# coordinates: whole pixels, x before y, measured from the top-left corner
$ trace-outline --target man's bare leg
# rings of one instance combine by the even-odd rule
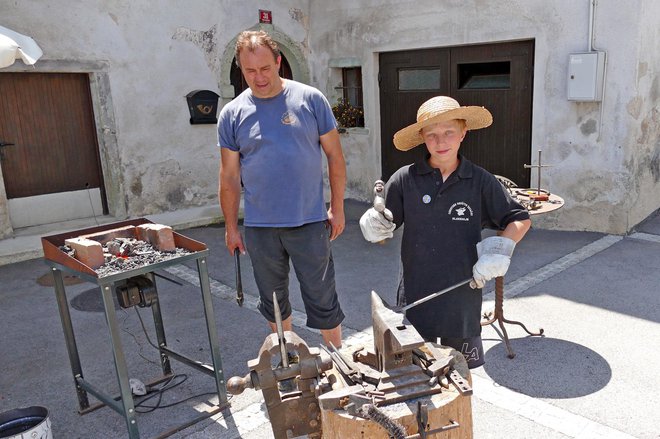
[[[341,346],[342,342],[341,337],[342,339],[342,334],[341,325],[339,325],[334,328],[325,330],[323,329],[320,330],[325,343],[329,347],[331,342],[338,350]]]
[[[341,324],[336,327],[331,329],[326,330],[322,329],[320,331],[324,340],[325,344],[329,347],[331,342],[335,347],[339,349],[342,343],[341,339],[342,335]],[[282,325],[284,331],[292,331],[292,318],[290,315],[287,319],[283,320]],[[272,322],[269,322],[270,327],[272,332],[277,332],[276,324]]]
[[[292,316],[289,316],[288,318],[282,321],[283,332],[284,331],[292,331]],[[276,334],[277,330],[276,323],[272,322],[268,322],[272,332]]]

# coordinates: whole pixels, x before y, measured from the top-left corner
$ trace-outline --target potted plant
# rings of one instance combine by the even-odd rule
[[[346,132],[346,128],[363,126],[363,110],[350,104],[349,102],[342,98],[339,98],[336,104],[331,108],[338,124],[338,131],[341,133]]]

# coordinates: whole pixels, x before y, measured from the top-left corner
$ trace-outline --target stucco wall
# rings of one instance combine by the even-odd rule
[[[33,37],[43,50],[44,56],[34,67],[34,71],[94,71],[98,73],[91,77],[103,169],[111,213],[116,216],[137,216],[189,207],[217,203],[219,150],[216,146],[216,130],[214,125],[191,125],[185,95],[196,89],[207,89],[226,96],[228,90],[221,90],[223,84],[229,84],[229,63],[223,66],[221,61],[226,48],[239,32],[258,23],[258,9],[272,10],[274,26],[286,29],[286,34],[303,46],[308,34],[300,19],[308,1],[275,1],[255,2],[250,6],[230,1],[139,1],[123,2],[58,0],[31,2],[12,2],[0,0],[0,24]],[[11,70],[25,70],[19,61]]]
[[[660,189],[658,181],[658,51],[654,46],[657,42],[658,3],[650,1],[630,1],[624,8],[614,0],[598,0],[594,13],[594,48],[607,51],[606,96],[600,104],[567,101],[567,74],[569,53],[587,51],[589,44],[589,1],[560,0],[551,2],[540,0],[524,0],[503,2],[483,1],[360,1],[340,0],[329,4],[312,4],[311,16],[332,16],[334,20],[316,21],[311,41],[313,69],[320,84],[329,82],[327,92],[331,93],[331,66],[333,58],[354,57],[362,63],[366,124],[371,134],[368,142],[343,139],[344,147],[363,159],[349,168],[349,185],[363,194],[369,194],[374,180],[380,175],[380,139],[377,53],[388,51],[529,39],[535,39],[532,143],[530,155],[535,161],[537,149],[542,149],[545,163],[555,166],[544,170],[543,186],[565,198],[566,205],[555,213],[535,217],[535,226],[569,230],[593,230],[612,233],[624,233],[660,206],[660,198],[645,196]],[[532,185],[537,183],[533,172]]]
[[[602,103],[579,103],[566,100],[568,54],[588,50],[589,0],[512,0],[507,2],[479,0],[413,1],[377,0],[318,2],[303,0],[233,2],[229,0],[104,2],[100,0],[17,2],[0,0],[0,24],[34,37],[45,52],[34,71],[88,71],[92,73],[92,86],[104,174],[113,215],[134,216],[216,203],[218,155],[214,125],[190,125],[185,95],[195,89],[211,89],[222,96],[222,104],[230,99],[229,72],[234,38],[241,30],[257,26],[258,9],[272,10],[274,24],[264,26],[279,35],[298,75],[323,91],[333,103],[337,96],[338,70],[343,64],[362,66],[366,128],[341,134],[348,165],[347,197],[370,200],[373,182],[380,176],[380,107],[377,77],[379,52],[527,39],[535,39],[532,142],[530,156],[535,161],[537,149],[544,150],[544,162],[555,166],[545,170],[543,186],[565,198],[567,204],[557,212],[535,218],[535,227],[624,233],[660,206],[660,198],[652,195],[660,190],[659,98],[658,70],[660,55],[657,50],[660,3],[650,0],[630,0],[624,8],[617,0],[598,0],[594,17],[594,48],[608,52],[605,95]]]
[[[660,17],[660,2],[644,2],[639,11],[640,22],[639,29],[639,45],[636,51],[637,58],[631,90],[632,95],[625,103],[625,113],[630,125],[630,132],[624,166],[633,176],[632,187],[630,192],[628,224],[632,227],[648,216],[649,211],[659,207],[660,199],[657,195],[660,187],[660,53],[658,46],[660,35],[658,24]]]

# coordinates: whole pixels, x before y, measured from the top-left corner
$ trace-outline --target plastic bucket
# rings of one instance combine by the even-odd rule
[[[0,413],[0,439],[52,439],[51,424],[48,415],[48,409],[38,406],[31,406],[33,407],[20,408]]]

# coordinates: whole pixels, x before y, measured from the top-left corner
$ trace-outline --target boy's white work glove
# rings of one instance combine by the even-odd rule
[[[470,283],[470,288],[483,288],[486,282],[494,278],[505,275],[508,269],[510,262],[516,243],[512,239],[498,236],[493,236],[485,239],[477,244],[478,261],[473,267],[473,279]]]
[[[366,240],[373,243],[379,242],[393,237],[393,232],[396,227],[392,220],[393,218],[391,211],[386,209],[381,213],[376,210],[372,207],[363,214],[359,221],[360,227],[363,235]]]

